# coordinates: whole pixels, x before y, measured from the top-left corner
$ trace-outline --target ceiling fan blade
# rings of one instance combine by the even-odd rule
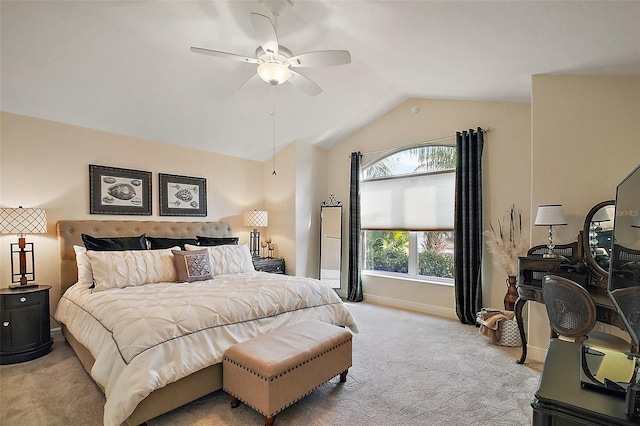
[[[267,16],[252,12],[251,15],[252,24],[253,26],[260,44],[264,51],[274,56],[278,55],[278,43],[276,31],[271,21]]]
[[[254,73],[254,74],[245,80],[239,87],[240,90],[244,86],[251,81],[260,79],[258,74],[256,73]]]
[[[216,57],[236,60],[244,62],[256,64],[258,63],[257,59],[253,58],[246,57],[230,53],[212,50],[203,48],[195,47],[191,47],[190,49],[192,52]]]
[[[317,96],[323,92],[321,88],[314,82],[307,77],[303,75],[292,70],[290,70],[292,75],[287,81],[291,83],[295,87],[312,96]]]
[[[348,50],[328,50],[324,51],[318,51],[305,53],[289,58],[286,62],[292,67],[304,67],[308,68],[313,67],[323,67],[347,64],[351,62],[351,56]]]

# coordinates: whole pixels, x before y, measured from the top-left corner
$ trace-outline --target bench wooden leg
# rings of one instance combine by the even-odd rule
[[[232,395],[228,395],[230,396],[230,402],[231,408],[236,408],[238,407],[240,403],[239,399]]]
[[[340,382],[342,383],[346,382],[347,375],[348,373],[348,369],[340,373]]]
[[[276,418],[275,414],[274,416],[270,417],[263,416],[265,424],[265,426],[272,426],[275,420],[275,416]]]

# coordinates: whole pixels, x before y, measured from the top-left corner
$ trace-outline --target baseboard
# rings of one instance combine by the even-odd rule
[[[548,347],[534,347],[528,344],[527,349],[527,359],[525,360],[525,364],[527,360],[533,361],[540,362],[544,363],[547,353]]]
[[[364,293],[364,301],[369,303],[413,311],[451,319],[458,319],[457,315],[454,309],[444,308],[440,306],[430,305],[426,304],[391,298]]]

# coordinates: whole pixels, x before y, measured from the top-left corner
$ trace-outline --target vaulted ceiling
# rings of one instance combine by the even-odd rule
[[[328,147],[408,98],[531,102],[531,76],[535,74],[640,75],[640,2],[602,1],[351,1],[311,0],[215,1],[4,1],[0,2],[1,110],[116,133],[192,147],[233,156],[262,161],[273,153],[272,100],[270,85],[255,79],[240,87],[257,70],[255,65],[191,53],[191,45],[253,57],[259,43],[250,19],[251,11],[274,17],[279,43],[296,54],[319,50],[344,49],[351,52],[352,63],[328,68],[297,69],[324,89],[322,94],[311,97],[287,83],[275,87],[277,150],[294,141]]]

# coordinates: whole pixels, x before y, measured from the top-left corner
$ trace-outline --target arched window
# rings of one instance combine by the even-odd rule
[[[365,231],[364,270],[386,274],[398,274],[445,283],[453,283],[454,207],[456,148],[452,146],[434,145],[406,149],[389,155],[363,167],[361,186],[361,226]]]

